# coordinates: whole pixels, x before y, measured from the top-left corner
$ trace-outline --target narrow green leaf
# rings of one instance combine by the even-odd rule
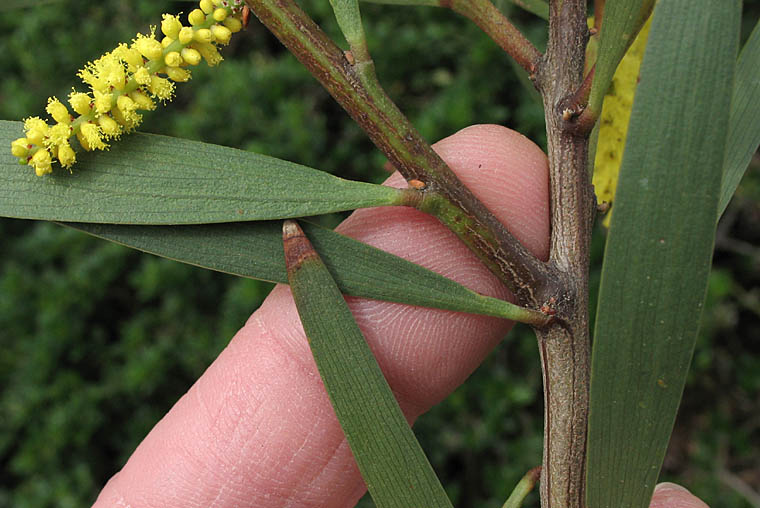
[[[362,475],[376,505],[381,508],[438,507],[452,507],[451,503],[415,437],[337,285],[302,231],[294,221],[285,221],[283,229],[283,241],[288,275],[293,295],[313,356],[334,409]]]
[[[719,209],[719,217],[725,211],[750,162],[760,143],[760,23],[759,21],[741,52],[737,65],[728,135],[728,142],[723,172],[723,178]]]
[[[594,78],[590,95],[588,108],[598,115],[601,114],[604,96],[611,83],[616,69],[627,49],[633,42],[640,29],[646,21],[655,3],[655,0],[607,0],[605,4]]]
[[[539,481],[542,468],[540,466],[532,469],[526,473],[513,490],[509,497],[501,508],[520,508],[528,494],[534,489],[536,483]]]
[[[540,325],[545,324],[548,317],[542,313],[514,305],[508,302],[479,294],[447,278],[401,258],[321,227],[301,222],[343,292],[350,295],[427,307],[494,316]],[[134,226],[69,223],[65,225],[108,240],[153,254],[209,269],[245,277],[283,283],[287,282],[282,250],[280,221],[188,226]]]
[[[359,4],[359,0],[329,0],[337,20],[339,26],[346,40],[349,44],[352,50],[355,51],[360,47],[359,51],[366,52],[366,42],[360,14]]]
[[[741,0],[658,0],[631,119],[603,267],[592,359],[591,392],[587,466],[587,506],[591,508],[648,508],[674,422],[696,338],[710,266],[738,40]]]
[[[37,177],[29,167],[20,165],[10,152],[10,143],[22,135],[22,122],[0,121],[0,216],[62,221],[132,224],[189,224],[259,220],[306,216],[360,208],[398,204],[404,194],[397,190],[373,184],[343,180],[327,173],[289,162],[241,150],[163,136],[134,133],[114,143],[109,151],[82,153],[73,173],[59,168],[51,175]]]

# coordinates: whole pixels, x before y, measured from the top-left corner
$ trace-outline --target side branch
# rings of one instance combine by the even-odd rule
[[[246,0],[247,5],[262,22],[307,68],[337,101],[365,131],[374,143],[407,180],[416,180],[424,186],[427,199],[423,199],[421,209],[433,214],[455,233],[513,292],[521,305],[539,308],[542,303],[538,294],[554,284],[553,272],[514,238],[511,234],[459,180],[443,161],[424,140],[376,82],[371,61],[358,61],[351,55],[347,56],[296,4],[294,0]]]
[[[490,0],[449,0],[440,2],[442,6],[448,6],[453,10],[473,21],[525,70],[532,76],[542,56],[540,52],[493,4]]]

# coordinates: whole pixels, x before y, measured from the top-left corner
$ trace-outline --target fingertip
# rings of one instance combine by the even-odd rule
[[[659,483],[655,488],[654,493],[650,504],[650,508],[709,508],[707,504],[695,496],[683,486],[668,482]]]
[[[548,259],[550,230],[548,158],[544,152],[531,140],[518,132],[499,125],[484,124],[467,127],[435,144],[434,149],[447,163],[460,179],[493,214],[503,223],[518,240],[542,260]]]

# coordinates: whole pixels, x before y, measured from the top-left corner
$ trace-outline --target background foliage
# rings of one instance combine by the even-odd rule
[[[0,507],[82,506],[93,501],[101,485],[116,472],[145,434],[204,370],[269,291],[271,285],[209,272],[132,251],[50,224],[0,218]],[[704,321],[682,408],[665,465],[664,478],[682,482],[714,508],[760,506],[746,489],[760,484],[760,355],[760,248],[760,181],[757,158],[718,228],[717,247]],[[238,34],[224,54],[226,61],[212,73],[201,67],[172,103],[147,117],[142,130],[254,150],[322,169],[350,178],[382,181],[384,159],[326,93],[255,20],[244,34]],[[448,11],[426,8],[403,8],[367,4],[362,8],[380,80],[428,140],[440,139],[471,123],[501,123],[543,143],[543,114],[534,94],[518,80],[506,56],[471,24]],[[418,422],[415,429],[456,506],[498,507],[519,478],[541,459],[542,406],[538,357],[532,333],[520,327],[496,350],[465,385]],[[76,71],[85,63],[159,21],[161,12],[188,11],[188,2],[148,0],[77,2],[70,0],[8,0],[0,14],[0,118],[17,119],[42,113],[48,95],[66,96],[72,86],[79,86]],[[340,41],[327,0],[303,0],[304,7]],[[543,21],[515,11],[518,23],[541,48]],[[601,229],[595,234],[592,286],[596,281],[605,236]],[[757,20],[760,1],[745,1],[746,29]],[[336,223],[341,217],[326,217],[324,223]]]

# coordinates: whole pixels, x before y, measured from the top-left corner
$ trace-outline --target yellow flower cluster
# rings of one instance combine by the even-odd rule
[[[27,118],[24,124],[25,137],[13,141],[11,147],[13,155],[19,158],[20,163],[33,167],[37,175],[50,174],[55,158],[64,167],[69,168],[77,161],[72,142],[87,150],[108,149],[107,141],[135,129],[143,117],[138,111],[155,109],[157,100],[162,102],[172,99],[174,92],[174,82],[187,82],[191,75],[187,67],[198,65],[203,59],[212,67],[223,61],[216,45],[227,45],[232,34],[242,29],[243,0],[201,0],[198,7],[187,15],[189,26],[183,26],[178,16],[164,14],[160,28],[164,38],[157,40],[154,26],[149,35],[138,34],[130,46],[123,44],[88,65],[77,74],[92,90],[88,93],[72,91],[68,101],[74,114],[56,97],[49,98],[46,110],[55,122],[52,126],[39,117]]]
[[[594,164],[593,182],[598,202],[611,204],[614,198],[634,97],[651,21],[650,17],[624,56],[615,73],[609,90],[604,99],[602,112],[599,121],[599,132]],[[608,226],[612,214],[608,214],[603,223]]]

